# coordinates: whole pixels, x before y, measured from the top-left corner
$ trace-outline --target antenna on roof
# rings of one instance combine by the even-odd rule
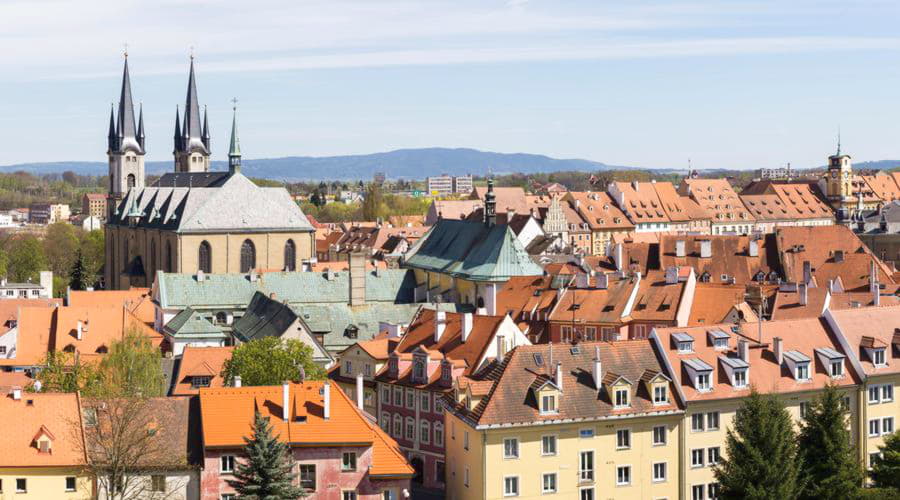
[[[840,156],[841,154],[841,134],[840,125],[838,126],[837,141],[837,151],[836,156]]]

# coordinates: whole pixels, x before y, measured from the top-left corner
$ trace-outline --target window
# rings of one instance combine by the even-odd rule
[[[350,360],[345,360],[344,363],[344,371],[345,375],[352,375],[352,361]]]
[[[546,435],[542,437],[542,443],[541,454],[545,456],[557,455],[557,437],[554,435]]]
[[[667,440],[666,426],[662,425],[653,427],[653,438],[652,445],[665,445]]]
[[[509,476],[504,478],[504,496],[518,496],[519,492],[519,478],[516,476]]]
[[[418,359],[414,364],[413,378],[418,381],[423,381],[425,377],[424,361]]]
[[[564,343],[565,342],[571,341],[572,337],[572,327],[568,326],[562,326],[561,329],[561,339]]]
[[[394,415],[393,435],[398,438],[402,437],[402,417],[398,414]]]
[[[430,426],[428,421],[422,421],[420,425],[420,442],[427,444],[430,442]]]
[[[623,486],[631,484],[631,466],[617,466],[617,486]]]
[[[343,452],[342,457],[341,470],[345,472],[352,471],[356,470],[356,452]]]
[[[870,404],[874,404],[882,402],[890,402],[893,398],[893,386],[890,384],[885,384],[883,385],[871,385],[868,389],[868,400]]]
[[[582,451],[580,454],[580,460],[579,475],[580,481],[594,481],[594,451]]]
[[[300,486],[304,489],[311,492],[316,490],[316,464],[302,464],[299,466],[300,474]]]
[[[707,413],[707,430],[719,430],[719,412],[715,412],[711,412]]]
[[[621,429],[617,431],[617,449],[625,449],[630,448],[630,429]]]
[[[691,467],[695,468],[704,466],[704,451],[706,450],[702,449],[693,449],[691,452]]]
[[[234,461],[235,457],[232,455],[224,455],[220,457],[220,473],[232,473],[234,469]]]
[[[519,457],[518,438],[505,438],[503,442],[504,442],[504,458],[509,459],[515,459]]]
[[[870,386],[868,389],[868,402],[871,404],[879,403],[880,401],[881,391],[879,386]]]
[[[882,456],[880,452],[877,452],[873,453],[869,453],[869,457],[868,468],[871,469],[881,457]]]
[[[396,406],[401,406],[403,401],[403,392],[402,388],[396,387],[395,386],[394,391],[393,404]]]
[[[293,240],[289,239],[285,244],[284,249],[284,271],[296,271],[296,248]]]
[[[24,478],[17,478],[16,481],[16,492],[19,493],[23,493],[27,492],[27,480]]]
[[[357,495],[356,491],[342,491],[342,500],[357,500]]]
[[[594,488],[583,488],[579,490],[580,500],[595,500],[594,492]]]
[[[446,482],[445,477],[446,474],[445,469],[445,463],[442,461],[435,461],[435,479],[440,482]]]
[[[587,439],[595,437],[594,436],[594,429],[592,428],[583,428],[579,430],[579,437],[583,439]]]
[[[707,485],[708,493],[708,499],[711,500],[715,500],[718,496],[718,490],[719,488],[717,483],[711,483]]]
[[[701,373],[703,374],[698,374],[697,379],[697,391],[708,391],[711,389],[710,380],[710,373]]]
[[[667,387],[664,385],[658,385],[654,387],[654,404],[664,404],[668,403],[667,392]]]
[[[542,493],[555,493],[557,490],[557,473],[545,473],[542,477]]]
[[[444,444],[444,440],[443,425],[440,423],[435,423],[434,428],[434,442],[435,446],[442,447]]]
[[[719,462],[720,458],[720,447],[711,447],[707,449],[707,461],[708,465],[715,465]]]
[[[468,431],[464,431],[464,449],[467,450],[469,449],[469,435]]]
[[[893,385],[889,384],[882,385],[882,393],[881,398],[882,402],[887,402],[892,401],[893,397]]]
[[[702,413],[692,414],[692,431],[696,432],[700,432],[704,431],[704,414]]]
[[[834,378],[843,376],[843,362],[840,360],[836,361],[832,361],[830,364],[830,375]]]
[[[151,491],[158,492],[163,492],[167,491],[166,484],[166,477],[163,475],[151,475]]]
[[[893,433],[894,429],[894,421],[893,417],[884,417],[882,421],[882,434],[885,435]]]
[[[747,386],[747,370],[744,369],[740,370],[734,370],[734,386],[738,388],[742,388]]]
[[[211,378],[210,376],[192,376],[192,388],[208,387],[210,386]]]
[[[397,500],[397,495],[395,491],[391,490],[384,490],[382,493],[382,500]]]
[[[405,432],[405,436],[407,440],[413,440],[415,436],[415,422],[413,418],[407,417],[406,421]]]
[[[407,390],[406,395],[406,407],[409,409],[415,409],[415,393],[411,390]]]
[[[469,470],[468,466],[465,466],[464,471],[464,484],[467,488],[469,485]]]
[[[71,476],[65,478],[65,491],[70,492],[72,492],[76,490],[76,478]],[[163,491],[165,490],[160,490]]]
[[[621,388],[615,390],[615,407],[620,408],[629,406],[629,390],[626,388],[623,389]]]
[[[254,244],[251,240],[247,239],[241,244],[240,255],[240,272],[245,274],[256,267],[256,253]]]
[[[705,494],[706,490],[705,485],[693,485],[692,488],[692,500],[705,500]]]
[[[692,346],[694,342],[690,341],[678,341],[677,344],[677,349],[679,354],[689,353],[693,352]]]
[[[556,413],[556,399],[555,395],[543,395],[541,399],[541,413]]]
[[[880,436],[880,429],[881,419],[873,419],[869,421],[869,436],[871,437]]]
[[[211,273],[211,252],[212,252],[210,244],[205,240],[200,243],[198,251],[198,269],[206,273]]]
[[[422,392],[420,400],[420,407],[421,411],[426,412],[430,412],[430,407],[431,395],[427,392]]]
[[[667,476],[667,465],[664,461],[660,463],[653,463],[653,482],[662,482],[666,480]]]

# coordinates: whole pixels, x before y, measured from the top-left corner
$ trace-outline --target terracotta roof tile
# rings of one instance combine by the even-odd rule
[[[900,339],[897,338],[900,333],[900,306],[895,305],[890,307],[849,309],[837,311],[831,311],[830,314],[841,333],[846,339],[851,350],[851,354],[856,357],[867,375],[874,375],[888,373],[900,373],[900,345],[896,345]],[[864,347],[864,340],[868,336],[874,344],[886,346],[885,352],[886,366],[876,367]]]
[[[67,393],[23,393],[20,400],[14,400],[10,395],[4,394],[0,399],[0,418],[4,423],[4,436],[3,452],[0,456],[0,467],[32,467],[77,466],[86,464],[84,452],[80,406],[76,395]],[[53,436],[50,453],[41,453],[33,441],[34,436],[44,427]]]
[[[180,396],[198,394],[200,389],[192,387],[192,376],[211,376],[210,387],[224,387],[224,380],[221,374],[226,360],[230,359],[234,346],[216,347],[200,347],[186,346],[182,354],[175,380],[175,385],[172,391],[172,396]]]

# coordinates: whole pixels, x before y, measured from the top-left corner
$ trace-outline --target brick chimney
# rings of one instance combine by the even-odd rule
[[[776,337],[773,339],[774,353],[778,366],[780,366],[783,362],[783,341],[781,337]]]
[[[686,241],[684,240],[676,240],[676,246],[675,244],[676,250],[675,249],[676,257],[685,257],[686,255]]]
[[[366,302],[366,270],[365,266],[366,262],[366,257],[364,252],[350,252],[348,258],[349,264],[350,306],[364,305]]]

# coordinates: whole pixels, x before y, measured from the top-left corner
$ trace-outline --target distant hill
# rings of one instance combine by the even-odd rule
[[[557,159],[542,155],[519,153],[495,153],[463,148],[424,148],[420,149],[404,149],[374,154],[320,157],[301,156],[250,160],[244,159],[243,170],[247,176],[291,181],[306,180],[335,179],[345,180],[370,179],[375,172],[384,172],[390,178],[407,178],[420,179],[428,176],[446,173],[451,175],[484,174],[490,169],[496,174],[511,173],[532,173],[562,171],[593,171],[611,169],[630,169],[635,167],[614,166],[583,159]],[[82,175],[104,175],[108,172],[106,162],[73,162],[34,163],[0,166],[0,172],[25,171],[36,174],[59,173],[69,170]],[[158,174],[172,170],[172,161],[147,162],[147,174]],[[212,170],[226,170],[226,161],[212,161]]]

